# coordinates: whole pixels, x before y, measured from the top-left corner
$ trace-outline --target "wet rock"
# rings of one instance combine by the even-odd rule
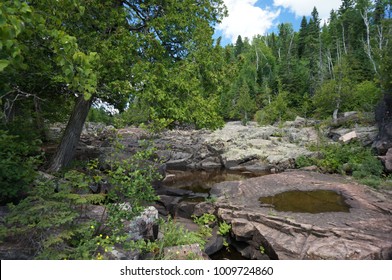
[[[221,159],[218,157],[208,157],[200,162],[200,167],[204,169],[210,169],[221,168],[222,166]]]
[[[270,258],[289,259],[387,259],[391,257],[392,251],[392,221],[390,217],[392,210],[392,194],[381,194],[367,187],[350,182],[339,176],[300,171],[293,171],[234,182],[225,182],[216,184],[210,191],[219,198],[215,204],[218,208],[218,217],[231,224],[234,238],[238,241],[243,242],[252,247],[254,252],[263,248]],[[290,190],[304,191],[321,190],[332,190],[343,195],[350,206],[349,212],[323,212],[318,214],[301,212],[287,212],[275,210],[273,206],[262,207],[259,198],[284,192]]]

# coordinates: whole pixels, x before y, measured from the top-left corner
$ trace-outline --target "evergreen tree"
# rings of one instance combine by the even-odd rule
[[[234,53],[235,57],[237,57],[241,54],[242,54],[244,46],[244,44],[241,36],[240,34],[237,38],[235,45],[235,49]]]
[[[306,38],[308,33],[308,24],[307,20],[305,16],[304,15],[302,19],[298,36],[298,57],[301,59],[305,51],[307,38],[306,40]]]

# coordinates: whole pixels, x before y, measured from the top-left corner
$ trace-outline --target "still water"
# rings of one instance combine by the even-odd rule
[[[340,194],[334,191],[326,190],[302,191],[295,190],[279,193],[273,196],[262,197],[259,199],[263,206],[271,205],[276,211],[292,212],[311,213],[336,212],[349,212],[350,206],[345,202],[345,198]]]

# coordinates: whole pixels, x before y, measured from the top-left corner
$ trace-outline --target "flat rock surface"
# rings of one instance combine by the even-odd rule
[[[250,244],[272,249],[270,254],[280,259],[392,259],[392,195],[386,192],[382,193],[348,180],[341,176],[320,174],[315,172],[299,171],[292,171],[239,181],[217,183],[210,192],[217,197],[218,215],[226,221],[241,226],[234,229],[237,240],[246,241]],[[262,205],[258,198],[294,190],[305,191],[328,190],[334,191],[342,195],[350,207],[349,212],[330,212],[316,213],[282,212],[275,210],[272,205]]]

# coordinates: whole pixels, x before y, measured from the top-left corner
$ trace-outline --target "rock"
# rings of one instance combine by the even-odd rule
[[[103,258],[110,260],[137,260],[141,259],[141,253],[137,251],[125,250],[122,248],[117,247],[113,247],[111,250],[105,253],[105,257]]]
[[[198,202],[187,201],[183,201],[178,204],[177,204],[175,208],[175,212],[174,216],[177,217],[188,218],[189,220],[192,216],[194,212],[195,206]]]
[[[155,207],[151,206],[143,210],[139,216],[128,222],[124,222],[124,229],[128,232],[130,240],[138,240],[142,239],[155,240],[157,236],[158,232],[158,226],[157,222],[158,218],[158,211]]]
[[[238,241],[245,241],[251,239],[253,236],[256,228],[255,227],[252,223],[245,219],[238,218],[230,221],[232,228],[231,227],[232,232],[236,237],[237,242]]]
[[[315,172],[319,170],[319,168],[317,166],[313,165],[311,166],[309,166],[301,168],[301,170],[306,171],[310,171]]]
[[[34,259],[35,255],[35,254],[34,250],[29,250],[26,246],[25,242],[19,241],[10,241],[6,240],[6,242],[3,241],[0,245],[0,259],[3,260],[30,260]]]
[[[215,227],[212,231],[212,236],[208,238],[208,240],[204,247],[204,252],[208,255],[210,256],[219,251],[223,248],[224,238],[220,235],[217,234],[217,227]]]
[[[232,242],[232,244],[231,244],[241,255],[244,259],[257,260],[270,260],[270,258],[265,254],[261,253],[261,251],[260,249],[256,249],[246,243],[242,242]]]
[[[388,149],[392,148],[392,93],[386,93],[378,105],[376,109],[376,121],[378,125],[379,132],[372,146],[376,150],[379,155],[385,155]]]
[[[166,216],[166,215],[171,214],[169,215],[174,215],[176,207],[181,199],[181,197],[177,196],[164,195],[160,194],[159,197],[159,202],[163,207],[165,209],[160,209],[160,213]]]
[[[386,172],[391,173],[392,173],[392,148],[390,148],[387,152],[385,156],[379,156],[379,157],[382,161],[385,167]]]
[[[179,217],[175,217],[174,220],[176,225],[183,227],[185,230],[195,232],[199,231],[199,225],[196,224],[193,220],[185,218]]]
[[[339,141],[341,141],[345,143],[353,139],[356,139],[357,137],[357,135],[355,131],[352,131],[344,135],[339,138]]]
[[[349,111],[351,112],[345,112],[343,113],[343,117],[345,117],[345,118],[358,115],[358,112],[354,111]]]
[[[340,128],[330,129],[328,133],[327,132],[327,137],[328,137],[334,141],[343,141],[339,139],[344,136],[344,135],[355,132],[357,139],[361,142],[363,146],[367,146],[372,144],[375,140],[377,136],[378,130],[379,129],[375,126],[356,126],[354,130],[353,129],[345,128]]]
[[[201,251],[199,244],[192,244],[190,245],[184,245],[169,247],[164,248],[164,259],[169,260],[205,260],[209,259],[207,255]]]
[[[345,125],[353,123],[358,122],[360,121],[360,117],[357,112],[353,111],[351,112],[346,112],[341,115],[336,119],[334,121],[333,125],[336,127]]]
[[[215,214],[216,210],[214,205],[212,203],[206,202],[200,202],[202,203],[198,203],[194,208],[193,216],[194,215],[198,217],[199,217],[206,213],[209,214]]]
[[[88,218],[99,222],[104,221],[106,220],[107,216],[107,210],[104,206],[100,205],[87,205],[85,208],[85,216]]]
[[[210,193],[218,197],[215,204],[218,209],[218,217],[231,224],[234,238],[252,248],[251,252],[256,252],[262,246],[271,259],[390,259],[392,255],[392,222],[390,218],[392,211],[392,195],[386,193],[381,195],[368,187],[347,181],[343,177],[302,171],[292,171],[234,182],[224,182],[214,185]],[[277,211],[272,206],[262,207],[259,198],[284,192],[290,190],[304,191],[327,190],[332,190],[343,195],[347,204],[351,207],[348,212],[332,212],[312,213],[290,212]]]
[[[221,168],[222,166],[221,159],[218,157],[208,157],[200,162],[200,167],[206,169],[210,169]]]

